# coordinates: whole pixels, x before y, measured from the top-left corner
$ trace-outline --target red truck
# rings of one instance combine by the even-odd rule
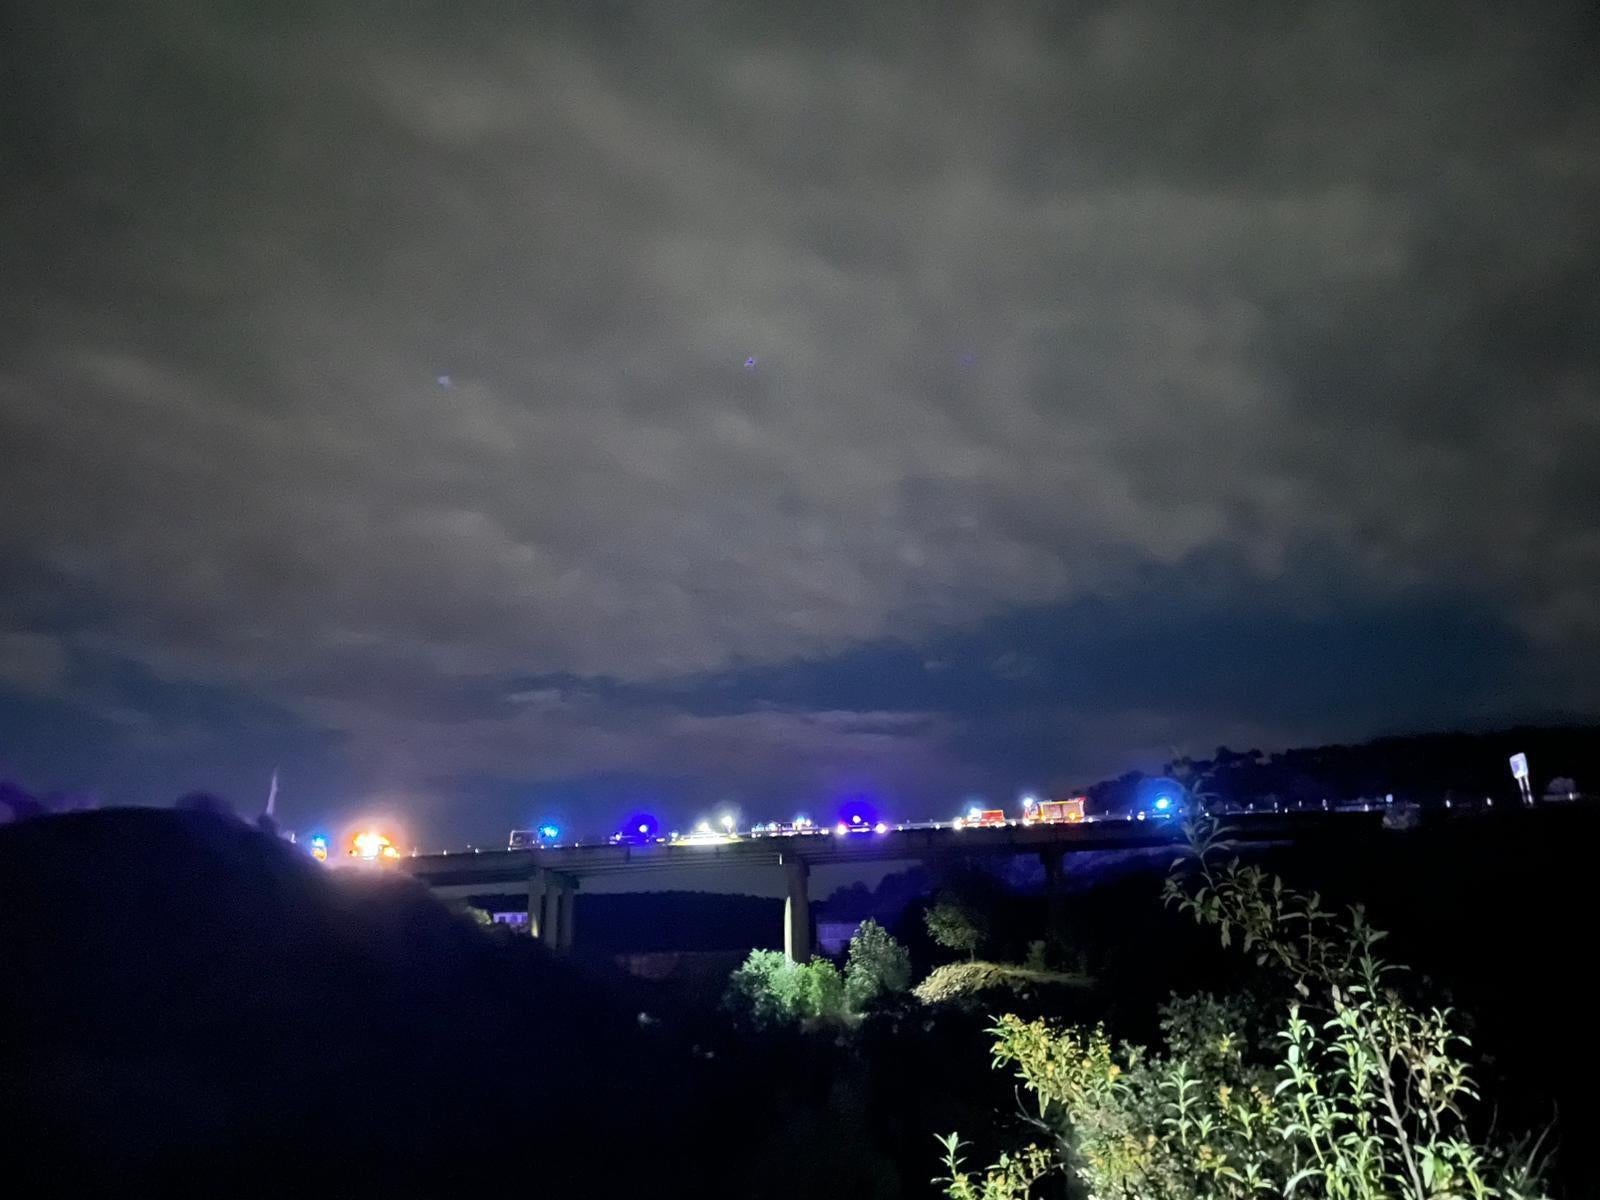
[[[1040,802],[1026,819],[1031,823],[1081,823],[1086,819],[1085,808],[1085,797],[1081,797]]]

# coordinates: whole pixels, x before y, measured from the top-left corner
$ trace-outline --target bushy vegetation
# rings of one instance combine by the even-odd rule
[[[978,951],[988,937],[989,927],[987,915],[980,906],[960,894],[947,892],[941,894],[925,913],[925,921],[929,935],[937,945],[956,953],[966,954],[970,961],[975,960]]]
[[[910,986],[912,973],[909,951],[889,934],[877,921],[869,919],[861,923],[850,942],[844,975],[847,1006],[852,1013],[863,1013],[880,1001],[906,992]]]
[[[1115,1044],[1102,1028],[1063,1028],[1006,1015],[994,1025],[994,1063],[1013,1068],[1032,1102],[1028,1119],[1041,1137],[978,1174],[965,1168],[959,1135],[944,1136],[944,1191],[955,1200],[1006,1200],[1023,1197],[1048,1176],[1063,1175],[1087,1200],[1239,1200],[1258,1196],[1372,1200],[1397,1196],[1412,1200],[1521,1200],[1544,1195],[1528,1153],[1483,1133],[1467,1051],[1451,1013],[1409,996],[1400,968],[1379,955],[1380,934],[1360,910],[1330,911],[1317,897],[1226,854],[1226,846],[1205,829],[1196,831],[1196,871],[1169,879],[1167,899],[1251,957],[1281,984],[1278,1002],[1203,996],[1176,999],[1164,1009],[1159,1046]]]
[[[982,961],[946,964],[936,968],[913,990],[914,996],[926,1005],[955,1004],[968,1006],[1004,1002],[1006,997],[1030,997],[1045,988],[1082,984],[1081,977],[1043,969]]]
[[[874,921],[866,921],[852,939],[844,972],[826,958],[796,964],[779,951],[755,950],[730,977],[722,1005],[741,1025],[756,1029],[769,1029],[805,1021],[835,1021],[865,1012],[882,1000],[907,990],[911,973],[909,953]]]
[[[825,959],[804,963],[791,962],[781,951],[754,950],[730,978],[723,1002],[724,1007],[740,1024],[756,1029],[768,1029],[809,1019],[835,1019],[843,1017],[845,990],[843,977],[833,963]]]

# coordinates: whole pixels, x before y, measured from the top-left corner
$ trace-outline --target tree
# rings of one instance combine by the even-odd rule
[[[978,949],[988,936],[988,920],[969,902],[949,893],[941,895],[925,914],[925,921],[930,935],[937,944],[956,953],[966,953],[970,960],[975,960]]]
[[[850,1012],[861,1013],[883,998],[906,992],[911,983],[911,964],[908,950],[891,936],[877,921],[869,919],[862,922],[850,942],[844,976],[845,998]]]
[[[843,1016],[845,1011],[845,981],[837,967],[826,959],[815,959],[807,963],[791,965],[797,979],[795,1012],[801,1018],[835,1020]]]
[[[738,1020],[757,1028],[770,1028],[793,1021],[796,1010],[796,989],[791,970],[793,966],[782,952],[767,950],[752,950],[745,963],[731,974],[723,999],[723,1007]]]
[[[742,966],[731,974],[723,999],[723,1008],[742,1023],[758,1029],[769,1029],[796,1023],[804,1019],[839,1019],[845,1013],[845,982],[837,967],[825,958],[806,963],[794,963],[779,951],[753,950]]]
[[[1113,1044],[1102,1029],[1062,1029],[1005,1015],[994,1026],[996,1064],[1012,1066],[1035,1104],[1030,1119],[1050,1140],[1003,1157],[982,1176],[965,1170],[958,1135],[943,1136],[946,1193],[957,1200],[1021,1200],[1046,1175],[1068,1174],[1092,1200],[1244,1200],[1265,1195],[1323,1200],[1526,1200],[1545,1195],[1530,1157],[1517,1145],[1492,1142],[1468,1120],[1476,1092],[1451,1013],[1404,997],[1394,967],[1378,955],[1379,934],[1357,908],[1341,915],[1253,866],[1222,858],[1213,830],[1197,831],[1197,873],[1168,880],[1168,899],[1284,980],[1291,998],[1276,1015],[1239,997],[1175,999],[1163,1012],[1163,1043],[1154,1049]]]

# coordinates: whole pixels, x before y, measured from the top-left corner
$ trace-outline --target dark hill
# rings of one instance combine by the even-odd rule
[[[40,818],[0,828],[0,948],[4,958],[0,987],[0,1114],[10,1145],[26,1147],[24,1192],[78,1192],[274,1191],[280,1185],[317,1193],[456,1194],[495,1178],[537,1180],[553,1191],[629,1194],[628,1163],[646,1164],[672,1136],[663,1112],[675,1084],[665,1051],[646,1042],[626,980],[588,975],[529,942],[486,931],[446,908],[409,880],[330,872],[246,824],[207,813],[128,809]],[[632,1151],[611,1153],[620,1134]]]

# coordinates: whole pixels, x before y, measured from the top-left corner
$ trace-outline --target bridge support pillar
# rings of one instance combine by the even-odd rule
[[[529,934],[536,940],[544,940],[548,933],[545,917],[547,888],[547,875],[543,868],[535,868],[529,876],[527,909]]]
[[[1039,853],[1044,868],[1047,911],[1047,934],[1051,941],[1064,936],[1064,911],[1062,879],[1064,852],[1059,848],[1046,848]]]
[[[534,938],[553,951],[567,951],[573,946],[576,879],[543,868],[535,870],[529,879],[528,888],[529,929]]]
[[[787,958],[793,962],[806,962],[811,957],[812,941],[809,906],[808,884],[809,868],[806,861],[785,857],[782,865],[786,874],[787,890],[784,921],[784,947]]]
[[[573,949],[573,921],[578,913],[578,881],[573,878],[565,878],[562,883],[562,926],[560,946],[564,950]]]
[[[564,952],[572,949],[574,942],[574,921],[576,890],[576,881],[568,875],[553,875],[551,881],[553,885],[548,891],[545,918],[549,928],[547,943],[554,950]]]

